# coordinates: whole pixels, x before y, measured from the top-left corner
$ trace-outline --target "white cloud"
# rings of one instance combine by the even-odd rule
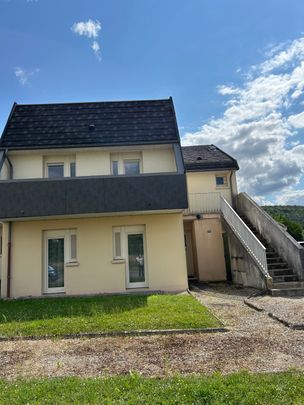
[[[96,38],[99,36],[99,32],[101,28],[101,23],[97,20],[95,21],[90,19],[86,22],[80,22],[74,23],[72,27],[71,28],[73,32],[82,36],[85,36],[89,38]]]
[[[304,112],[301,112],[301,113],[294,115],[289,116],[288,119],[289,123],[295,128],[297,129],[302,128],[304,128]]]
[[[81,36],[84,36],[88,38],[93,38],[94,40],[91,45],[91,49],[92,49],[96,57],[100,62],[101,59],[100,46],[96,39],[99,37],[99,32],[101,29],[101,24],[97,19],[96,21],[89,19],[88,21],[84,22],[83,21],[79,22],[73,24],[71,28],[72,32]]]
[[[34,70],[27,70],[20,67],[15,67],[14,70],[15,75],[18,80],[22,85],[26,85],[30,84],[29,79],[31,77],[40,72],[40,69],[38,68],[32,69]]]
[[[240,87],[222,85],[217,87],[218,92],[227,98],[225,111],[221,117],[216,119],[211,119],[197,131],[193,133],[186,133],[183,139],[183,144],[215,144],[223,149],[238,159],[241,169],[239,173],[239,183],[240,189],[251,194],[258,200],[262,201],[280,191],[288,190],[297,185],[303,177],[304,165],[304,145],[291,141],[297,133],[297,129],[303,127],[304,113],[296,114],[291,114],[291,108],[300,104],[299,97],[304,94],[304,38],[300,38],[292,42],[267,51],[268,58],[262,64],[253,66]]]
[[[289,191],[285,191],[283,195],[278,196],[277,201],[278,204],[281,205],[304,205],[304,190],[291,190]]]
[[[91,47],[93,50],[98,60],[101,60],[100,46],[98,42],[97,41],[93,41],[92,45],[91,46]]]

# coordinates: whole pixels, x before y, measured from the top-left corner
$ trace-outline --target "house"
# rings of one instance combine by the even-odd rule
[[[199,145],[197,146],[182,147],[187,179],[188,197],[189,207],[184,212],[184,224],[187,266],[188,277],[204,282],[228,280],[241,285],[254,287],[263,290],[267,290],[274,295],[304,295],[304,249],[285,231],[252,199],[245,193],[238,193],[236,177],[236,172],[239,168],[237,161],[214,145]]]
[[[223,197],[232,207],[238,193],[237,187],[236,172],[239,168],[237,161],[214,145],[183,146],[183,154],[186,172],[189,207],[184,213],[184,226],[188,277],[198,279],[202,281],[220,281],[232,279],[229,255],[228,238],[223,224],[220,207],[220,198]]]
[[[188,207],[185,171],[172,98],[164,100],[30,105],[14,105],[3,133],[0,146],[0,220],[2,224],[2,254],[1,297],[39,296],[51,293],[63,293],[69,295],[106,293],[147,290],[184,291],[188,287],[183,234],[183,210]]]
[[[297,293],[304,289],[304,249],[285,232],[245,193],[238,193],[236,177],[237,161],[214,145],[181,147],[173,102],[171,98],[160,100],[28,105],[14,104],[0,141],[0,256],[1,297],[40,296],[50,294],[72,295],[148,291],[185,291],[188,287],[188,279],[206,282],[227,280],[239,284],[270,290],[273,294],[287,290]]]

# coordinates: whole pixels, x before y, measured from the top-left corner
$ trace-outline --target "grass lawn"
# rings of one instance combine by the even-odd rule
[[[117,404],[121,403],[138,404],[215,404],[219,405],[228,404],[242,405],[257,404],[280,404],[284,405],[293,404],[304,404],[304,375],[299,372],[289,372],[274,374],[255,374],[241,373],[224,376],[217,374],[209,377],[201,376],[181,377],[177,376],[160,379],[135,376],[88,379],[72,378],[29,380],[5,381],[0,379],[0,404],[72,404],[96,403],[105,404]]]
[[[146,329],[204,328],[221,326],[217,319],[213,317],[209,311],[191,296],[185,295],[132,295],[126,296],[71,297],[17,300],[9,301],[0,301],[0,336],[35,335],[57,335],[90,332],[116,331]]]

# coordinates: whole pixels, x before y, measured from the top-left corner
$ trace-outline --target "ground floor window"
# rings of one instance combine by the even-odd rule
[[[143,226],[131,226],[113,227],[113,256],[114,260],[124,260],[126,264],[126,284],[127,288],[148,287],[146,256],[145,227]]]

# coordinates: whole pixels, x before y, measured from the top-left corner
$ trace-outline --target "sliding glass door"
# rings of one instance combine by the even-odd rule
[[[50,293],[64,292],[65,290],[64,276],[65,254],[65,237],[64,232],[59,232],[51,231],[46,233],[45,238],[45,280],[45,292]]]

